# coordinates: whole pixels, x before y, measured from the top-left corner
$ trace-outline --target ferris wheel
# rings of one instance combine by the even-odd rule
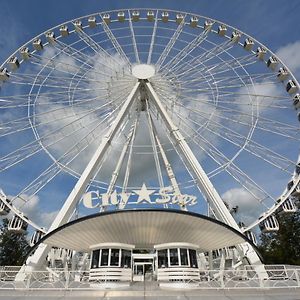
[[[298,158],[300,129],[296,111],[300,106],[299,83],[285,64],[270,50],[252,37],[220,21],[190,13],[152,9],[125,9],[93,14],[66,22],[41,33],[15,51],[2,65],[0,71],[0,129],[1,147],[0,151],[1,215],[13,214],[8,227],[18,233],[27,230],[28,225],[35,230],[31,243],[36,243],[47,230],[43,217],[52,215],[50,230],[75,218],[101,210],[121,209],[139,206],[161,206],[193,211],[209,215],[238,228],[254,241],[253,229],[260,227],[261,231],[275,231],[280,228],[275,214],[296,212],[300,197],[300,162]],[[40,213],[31,213],[37,207]]]

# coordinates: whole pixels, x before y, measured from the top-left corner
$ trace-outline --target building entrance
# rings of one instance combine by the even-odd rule
[[[133,260],[133,281],[152,281],[154,277],[155,273],[155,262],[156,254],[139,254],[141,253],[135,254],[135,252],[132,256]]]

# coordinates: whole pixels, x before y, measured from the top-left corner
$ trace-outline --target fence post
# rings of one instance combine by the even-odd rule
[[[29,289],[30,288],[30,284],[32,275],[32,271],[31,270],[28,274],[28,276],[25,275],[25,279],[26,281],[25,285],[26,289]],[[26,279],[27,276],[27,281]]]
[[[66,276],[65,281],[66,279],[65,288],[66,289],[68,289],[69,285],[70,277],[70,271],[68,271],[67,273],[66,271]]]
[[[221,288],[224,288],[225,287],[224,278],[224,270],[221,270],[220,273],[220,278]]]
[[[297,282],[297,286],[299,287],[300,286],[300,282],[299,275],[300,269],[298,270],[299,269],[294,269],[295,275]]]

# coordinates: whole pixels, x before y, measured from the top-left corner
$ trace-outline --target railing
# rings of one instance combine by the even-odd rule
[[[175,286],[184,288],[207,289],[248,289],[281,288],[300,288],[300,268],[293,268],[284,266],[271,269],[272,265],[265,268],[268,276],[264,278],[251,269],[235,270],[199,270],[199,279],[190,279],[189,276],[184,276],[184,269],[182,272],[182,278],[169,281],[159,281],[161,285]],[[28,272],[24,274],[24,281],[16,281],[15,278],[19,270],[9,270],[9,268],[0,268],[0,289],[14,289],[39,290],[43,289],[52,290],[85,290],[104,289],[107,283],[119,284],[119,281],[107,280],[102,280],[89,282],[89,271],[76,271],[72,272],[59,270],[54,272],[44,271],[38,271]],[[134,283],[131,288],[134,290]]]

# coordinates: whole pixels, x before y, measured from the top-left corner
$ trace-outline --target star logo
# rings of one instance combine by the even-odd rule
[[[152,194],[156,191],[154,190],[148,190],[145,184],[146,183],[143,183],[142,188],[139,190],[133,190],[133,192],[137,194],[139,196],[137,201],[137,205],[138,204],[143,201],[148,201],[146,202],[151,203],[150,196]]]

